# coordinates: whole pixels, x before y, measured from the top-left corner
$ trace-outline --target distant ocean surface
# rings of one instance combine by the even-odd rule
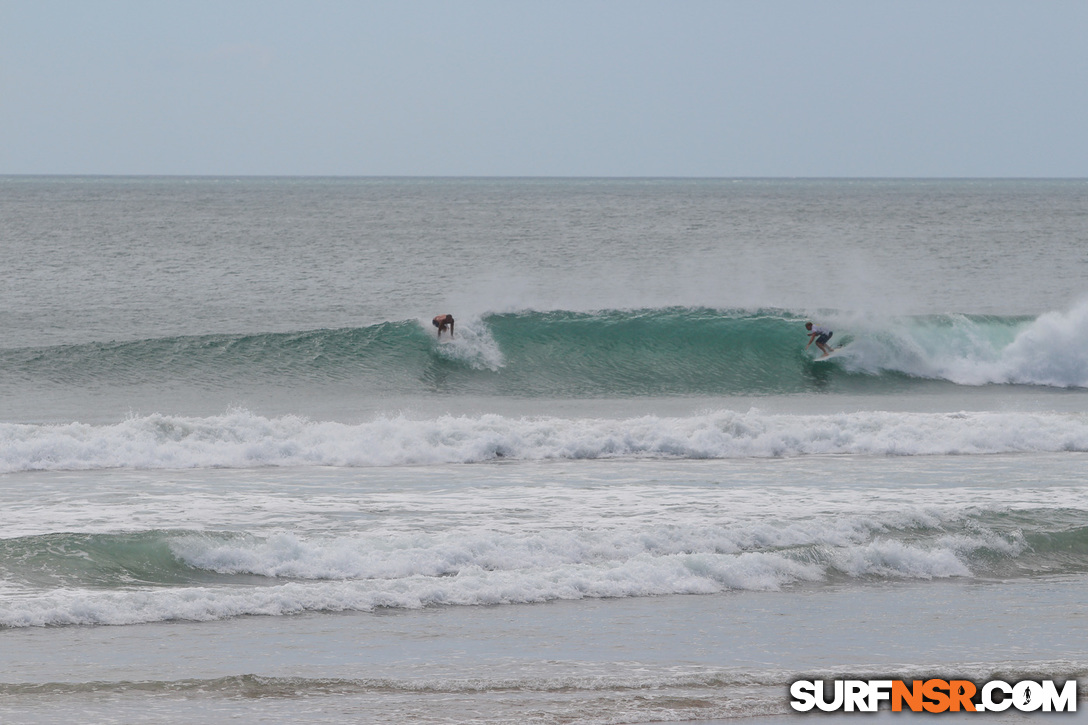
[[[1083,709],[1088,673],[1088,180],[461,179],[0,177],[0,235],[6,256],[0,319],[0,722],[601,723],[805,720],[789,708],[788,684],[797,679],[856,677],[1079,680]],[[833,329],[833,359],[806,348],[808,319]],[[456,337],[437,339],[431,317],[453,313]],[[1007,712],[986,721],[1034,720]]]

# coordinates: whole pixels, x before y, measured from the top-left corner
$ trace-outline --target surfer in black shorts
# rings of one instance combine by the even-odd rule
[[[432,323],[438,330],[437,334],[440,339],[442,333],[448,329],[451,339],[454,337],[454,318],[451,313],[434,317]]]
[[[819,349],[823,352],[825,357],[831,353],[833,349],[827,345],[834,332],[820,326],[814,326],[812,322],[806,322],[805,327],[809,335],[809,340],[805,347],[806,351],[810,345],[815,342]]]

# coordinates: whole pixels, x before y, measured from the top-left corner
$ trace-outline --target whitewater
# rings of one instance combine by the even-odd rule
[[[471,463],[500,460],[639,458],[717,459],[842,454],[871,455],[943,455],[1033,452],[1088,452],[1088,414],[996,413],[910,413],[868,412],[828,415],[783,415],[749,412],[721,411],[678,418],[642,417],[622,420],[445,416],[420,421],[405,417],[381,418],[357,425],[314,421],[294,416],[268,419],[242,410],[203,419],[157,415],[131,418],[115,425],[0,425],[0,471],[199,468],[320,465],[344,467]]]
[[[1088,256],[1088,183],[1077,180],[405,179],[0,177],[3,239],[10,261],[0,309],[0,717],[3,721],[496,723],[793,722],[787,688],[795,679],[858,677],[1079,680],[1081,704],[1088,693],[1088,647],[1080,633],[1088,581]],[[805,321],[831,328],[838,353],[826,361],[806,345]],[[431,317],[454,313],[457,336],[437,338]]]

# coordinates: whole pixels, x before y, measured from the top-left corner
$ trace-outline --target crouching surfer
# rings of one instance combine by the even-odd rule
[[[437,335],[440,340],[442,333],[448,330],[451,340],[454,336],[454,318],[452,314],[447,314],[434,317],[432,323],[438,330]]]
[[[821,326],[817,326],[810,322],[806,322],[805,327],[809,335],[809,340],[805,347],[806,351],[810,345],[815,342],[817,346],[823,353],[824,358],[834,350],[827,345],[834,332]]]

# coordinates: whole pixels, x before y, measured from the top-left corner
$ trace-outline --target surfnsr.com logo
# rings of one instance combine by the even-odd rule
[[[1077,703],[1077,685],[1075,680],[1068,680],[1060,687],[1052,680],[1026,680],[1011,684],[1000,680],[989,681],[979,687],[969,680],[952,680],[934,679],[906,681],[904,680],[798,680],[790,686],[791,705],[795,711],[808,712],[815,708],[821,711],[875,712],[886,702],[894,713],[906,710],[917,712],[1001,712],[1011,708],[1023,712],[1075,712]]]

